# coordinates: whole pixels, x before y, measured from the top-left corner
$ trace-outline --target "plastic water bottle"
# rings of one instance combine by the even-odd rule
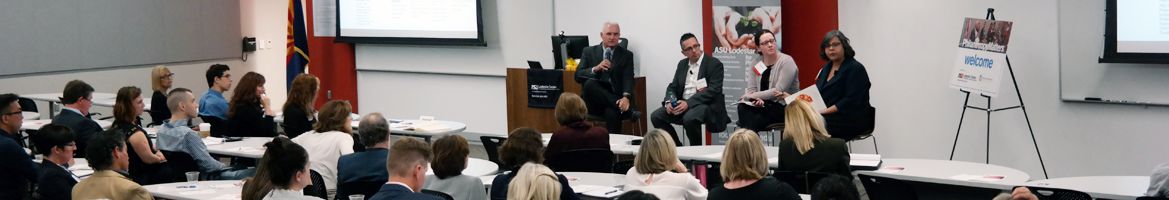
[[[668,91],[667,94],[668,103],[670,103],[671,107],[677,107],[678,105],[678,100],[673,91]]]

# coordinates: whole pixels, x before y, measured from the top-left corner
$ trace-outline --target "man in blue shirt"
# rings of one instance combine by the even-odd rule
[[[227,65],[219,64],[213,64],[206,72],[206,80],[209,88],[206,93],[202,95],[199,103],[198,114],[200,116],[216,117],[222,120],[227,120],[228,102],[222,94],[230,88],[232,83],[231,76],[228,72],[230,69]]]
[[[12,93],[0,95],[0,127],[0,134],[4,135],[0,139],[0,162],[0,178],[0,197],[7,199],[23,199],[28,190],[29,182],[35,182],[37,173],[35,164],[25,150],[15,141],[9,136],[13,134],[20,134],[20,128],[23,122],[23,117],[20,106],[17,102],[18,96]]]
[[[199,171],[206,175],[206,179],[213,180],[239,180],[255,174],[255,168],[242,168],[236,169],[230,168],[215,159],[208,153],[207,148],[196,131],[192,130],[188,125],[191,118],[195,117],[195,113],[198,113],[193,94],[189,89],[183,88],[177,88],[168,93],[167,106],[172,111],[172,115],[170,119],[165,121],[158,129],[158,148],[163,151],[178,152],[186,153],[194,159],[199,168]]]

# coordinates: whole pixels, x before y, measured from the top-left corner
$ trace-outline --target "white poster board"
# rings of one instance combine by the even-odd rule
[[[1011,30],[1012,22],[1006,21],[996,21],[970,18],[966,18],[961,34],[953,71],[950,75],[950,87],[966,91],[978,93],[995,98],[998,94],[1003,76],[1004,68],[1008,67],[1005,54]]]

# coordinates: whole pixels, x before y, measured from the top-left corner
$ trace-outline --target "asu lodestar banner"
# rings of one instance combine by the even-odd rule
[[[737,104],[744,92],[746,72],[761,60],[756,48],[754,35],[766,30],[777,36],[782,36],[781,0],[708,0],[711,8],[705,17],[712,19],[710,24],[705,26],[707,40],[713,48],[710,56],[717,58],[724,64],[724,81],[723,92],[728,116],[734,121],[738,121]],[[730,131],[712,135],[711,144],[721,144],[727,139]],[[777,48],[782,47],[781,37],[776,37]],[[735,130],[732,126],[727,130]]]
[[[961,33],[953,72],[950,76],[950,87],[993,97],[998,95],[1004,71],[1008,66],[1005,53],[1008,45],[1012,22],[1006,21],[989,20],[970,18],[966,18]]]

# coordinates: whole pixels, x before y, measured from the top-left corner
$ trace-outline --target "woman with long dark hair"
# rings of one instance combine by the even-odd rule
[[[277,135],[275,129],[274,112],[271,108],[269,99],[266,95],[266,91],[264,86],[265,80],[263,75],[253,72],[247,72],[240,80],[229,103],[228,118],[229,131],[225,133],[227,136],[242,137],[273,137]]]
[[[130,178],[141,185],[146,185],[167,181],[155,177],[163,177],[158,174],[162,163],[166,161],[165,157],[155,146],[141,126],[141,120],[138,116],[144,112],[145,105],[141,96],[142,92],[139,88],[132,86],[126,86],[118,90],[113,109],[114,113],[114,122],[110,130],[117,131],[122,133],[127,136],[126,140],[130,163],[129,168]]]

